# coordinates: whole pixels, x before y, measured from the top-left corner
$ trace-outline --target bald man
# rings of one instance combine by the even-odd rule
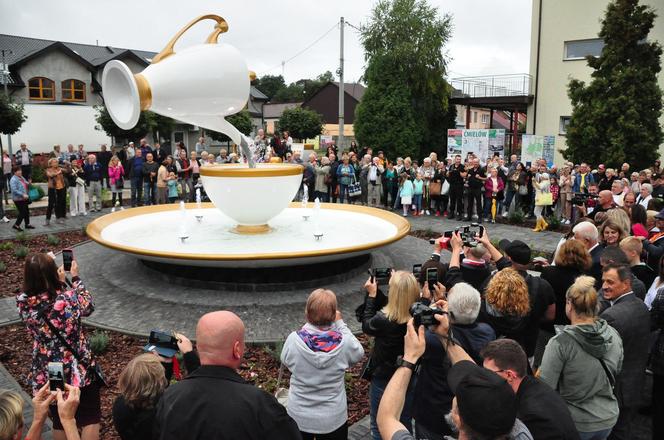
[[[586,215],[590,218],[594,219],[598,212],[605,212],[616,207],[616,204],[614,203],[613,194],[610,190],[603,190],[599,192],[599,197],[597,203],[591,214]]]
[[[300,433],[296,424],[274,397],[246,382],[236,371],[241,364],[245,349],[244,336],[244,324],[238,316],[228,311],[219,311],[205,314],[198,322],[196,331],[197,345],[201,366],[182,381],[169,387],[160,400],[156,410],[154,438],[162,440],[191,439],[300,439]]]

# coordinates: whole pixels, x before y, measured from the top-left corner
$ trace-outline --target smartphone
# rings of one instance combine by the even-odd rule
[[[415,278],[419,278],[421,273],[422,268],[422,264],[414,264],[412,270],[412,272]]]
[[[48,371],[49,389],[53,392],[60,390],[65,391],[64,380],[64,374],[63,363],[59,362],[49,362],[47,367]]]
[[[168,358],[172,358],[179,350],[177,343],[177,339],[171,334],[157,330],[151,330],[148,342],[142,349],[146,352],[151,352],[156,351],[161,356]]]
[[[428,268],[426,271],[426,278],[430,292],[434,292],[433,291],[435,285],[438,281],[438,269],[436,268]]]
[[[64,269],[68,273],[71,269],[72,263],[74,258],[73,255],[73,250],[71,249],[62,249],[62,254]]]

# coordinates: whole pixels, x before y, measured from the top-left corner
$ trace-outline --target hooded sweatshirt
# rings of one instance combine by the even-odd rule
[[[347,421],[347,404],[344,381],[346,369],[360,361],[365,353],[361,344],[342,320],[338,320],[329,327],[320,328],[307,323],[299,331],[291,333],[285,341],[281,354],[281,362],[291,373],[287,412],[296,421],[300,431],[309,433],[320,434],[333,432]]]
[[[565,326],[562,331],[549,341],[545,350],[540,370],[540,378],[560,394],[567,404],[574,422],[579,432],[591,432],[610,428],[616,423],[619,413],[618,404],[608,377],[598,359],[603,359],[608,369],[615,379],[622,368],[623,354],[622,340],[616,330],[604,320],[598,318],[593,324],[573,325]]]

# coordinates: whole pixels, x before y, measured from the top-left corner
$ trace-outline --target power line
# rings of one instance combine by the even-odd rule
[[[308,50],[320,41],[340,25],[336,23],[324,33],[310,44],[303,49],[298,52],[294,55],[286,60],[282,61],[278,64],[266,70],[262,71],[259,76],[265,75],[264,74],[273,70],[276,68],[280,67],[296,58]]]

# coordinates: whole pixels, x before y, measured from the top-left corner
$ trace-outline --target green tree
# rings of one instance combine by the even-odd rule
[[[411,155],[418,157],[430,151],[441,151],[445,148],[447,128],[454,128],[454,108],[449,103],[451,88],[444,79],[447,67],[443,49],[450,37],[452,28],[450,15],[440,15],[437,9],[428,5],[425,0],[379,0],[368,23],[362,27],[361,38],[365,51],[366,67],[364,76],[367,86],[367,90],[356,110],[354,128],[358,141],[362,144],[385,150],[390,157],[401,155]]]
[[[25,115],[24,106],[22,103],[13,101],[4,94],[0,94],[0,132],[8,135],[12,135],[16,133],[27,119],[27,115]]]
[[[287,130],[293,138],[300,139],[309,139],[319,135],[322,131],[323,127],[323,123],[322,116],[313,110],[299,107],[291,109],[285,109],[278,123],[280,130]]]
[[[153,135],[153,139],[157,139],[157,131],[161,137],[168,138],[173,130],[176,122],[172,119],[155,113],[150,111],[144,111],[140,113],[139,119],[135,127],[129,130],[123,130],[115,124],[104,105],[95,106],[96,113],[95,120],[99,125],[98,129],[105,132],[108,136],[120,140],[134,141],[135,142],[149,134]]]
[[[252,123],[251,116],[246,108],[240,112],[226,117],[226,120],[239,130],[243,135],[249,135],[252,129]],[[223,142],[230,141],[229,137],[222,133],[211,130],[206,129],[205,132],[213,139],[217,141]]]
[[[280,90],[286,87],[284,79],[282,75],[274,76],[276,75],[264,75],[256,80],[254,85],[270,99]]]
[[[573,110],[567,132],[567,149],[561,152],[566,159],[576,162],[604,163],[616,167],[626,160],[636,169],[642,169],[650,165],[658,156],[658,148],[664,137],[659,121],[662,110],[662,92],[657,82],[657,76],[661,69],[662,46],[655,41],[648,41],[647,38],[657,16],[651,7],[640,5],[638,0],[615,0],[608,5],[599,35],[605,44],[600,57],[587,57],[587,63],[593,70],[589,84],[573,78],[568,85],[568,94],[572,102]]]

